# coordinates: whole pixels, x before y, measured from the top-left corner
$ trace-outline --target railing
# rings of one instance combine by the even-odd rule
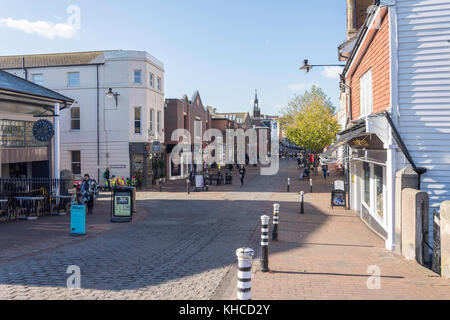
[[[21,197],[26,196],[30,197],[37,196],[49,197],[55,194],[58,188],[60,189],[60,195],[68,195],[68,189],[73,187],[73,182],[70,180],[39,178],[29,178],[25,179],[21,178],[4,178],[0,180],[0,199],[10,199],[16,197]]]

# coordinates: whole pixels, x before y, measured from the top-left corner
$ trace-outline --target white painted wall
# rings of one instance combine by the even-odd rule
[[[398,89],[399,97],[399,131],[417,166],[422,166],[428,169],[422,180],[422,189],[430,194],[430,209],[438,209],[441,202],[450,199],[450,42],[450,0],[397,0],[398,28],[398,51],[399,73]],[[408,164],[403,155],[398,155],[398,169]],[[432,233],[432,221],[430,216],[430,233]]]

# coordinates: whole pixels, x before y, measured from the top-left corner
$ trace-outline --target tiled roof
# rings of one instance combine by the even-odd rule
[[[4,56],[0,57],[0,69],[15,69],[23,67],[23,58],[25,63],[24,68],[37,67],[62,66],[75,65],[84,65],[92,63],[97,58],[106,51],[94,51],[92,52],[83,52],[67,53],[47,54],[26,55],[8,56]]]
[[[67,97],[56,92],[46,88],[38,85],[32,82],[28,81],[4,71],[0,71],[0,90],[5,90],[17,92],[49,99],[56,100],[63,102],[73,103],[73,100]]]

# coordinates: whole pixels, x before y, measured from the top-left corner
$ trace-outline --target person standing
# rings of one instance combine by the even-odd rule
[[[81,195],[83,203],[87,205],[88,212],[86,213],[91,214],[93,214],[94,201],[95,197],[98,192],[97,189],[97,185],[95,181],[95,180],[90,179],[90,178],[89,174],[85,174],[84,179],[81,185]]]
[[[242,165],[239,170],[241,185],[242,187],[244,184],[244,180],[246,172],[245,166]]]

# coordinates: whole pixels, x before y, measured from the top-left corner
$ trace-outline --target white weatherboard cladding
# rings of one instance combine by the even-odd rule
[[[399,99],[399,109],[400,115],[399,130],[417,166],[421,166],[428,169],[422,180],[422,189],[429,193],[431,210],[439,209],[440,203],[446,200],[450,200],[450,41],[450,0],[397,0],[398,23]],[[400,166],[407,163],[402,155],[398,155]],[[432,238],[432,218],[430,214],[430,241]]]

